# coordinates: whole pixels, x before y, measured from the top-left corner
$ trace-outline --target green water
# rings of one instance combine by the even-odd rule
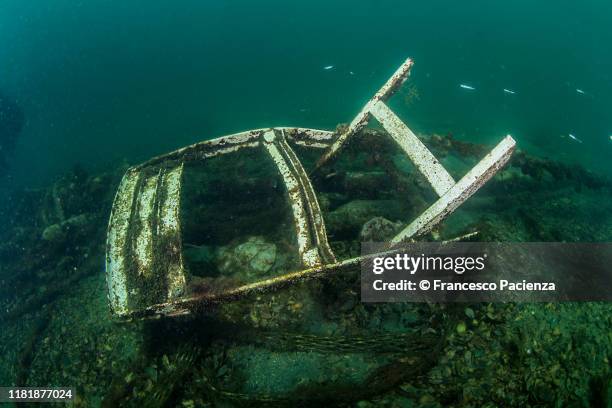
[[[20,134],[0,134],[0,386],[74,386],[76,393],[75,407],[242,407],[246,406],[467,407],[612,407],[612,310],[610,302],[502,303],[361,303],[359,275],[349,271],[212,306],[196,303],[188,316],[122,323],[110,311],[105,269],[107,229],[114,196],[127,167],[194,142],[253,128],[291,126],[332,130],[352,119],[407,56],[415,60],[410,79],[388,104],[418,135],[457,180],[508,133],[517,141],[518,150],[498,174],[421,240],[446,240],[474,231],[482,242],[612,242],[612,52],[612,3],[608,1],[444,1],[412,2],[395,0],[321,1],[219,1],[145,2],[5,0],[0,5],[0,130],[20,127],[19,115],[8,116],[6,106],[19,107],[25,121]],[[155,274],[177,258],[172,246],[181,239],[188,283],[186,296],[209,293],[300,269],[293,215],[283,180],[262,146],[201,161],[185,157],[181,201],[182,233],[155,246]],[[382,131],[364,130],[311,180],[334,256],[340,261],[359,255],[365,225],[383,225],[370,234],[389,239],[438,199],[401,150]],[[147,306],[168,288],[143,281],[129,296]],[[310,173],[323,152],[289,142],[304,167]],[[150,178],[176,161],[160,161],[142,171]],[[131,237],[147,223],[158,225],[151,216],[130,226]],[[140,274],[128,277],[140,284]]]
[[[18,99],[28,119],[12,162],[15,180],[34,186],[78,162],[90,166],[104,166],[126,159],[133,162],[200,140],[261,126],[286,125],[332,129],[339,123],[348,122],[406,56],[416,60],[412,76],[421,99],[399,112],[416,131],[452,133],[471,141],[493,142],[510,132],[521,147],[546,156],[579,162],[590,168],[610,173],[612,89],[611,19],[612,5],[606,1],[493,2],[483,1],[454,1],[412,2],[385,0],[319,2],[184,1],[179,5],[159,2],[55,1],[4,1],[0,15],[0,89]],[[459,89],[461,82],[476,87],[476,92]],[[584,143],[560,137],[572,133]],[[503,92],[503,87],[517,92],[513,95]]]

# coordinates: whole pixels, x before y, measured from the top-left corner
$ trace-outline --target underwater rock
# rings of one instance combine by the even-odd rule
[[[433,134],[427,141],[429,146],[441,157],[445,157],[452,152],[461,157],[466,158],[473,158],[478,159],[487,154],[487,146],[483,144],[474,143],[456,140],[451,132],[446,135]]]
[[[63,228],[58,224],[52,224],[44,229],[42,233],[42,239],[49,242],[60,242],[65,238],[65,234]]]
[[[80,214],[80,215],[73,216],[66,220],[63,224],[69,228],[79,228],[83,227],[87,225],[89,221],[89,217],[88,216],[84,214]]]
[[[250,277],[262,276],[272,269],[277,259],[277,248],[275,244],[267,242],[263,237],[259,236],[249,237],[246,242],[233,246],[221,248],[218,252],[218,267],[221,274],[231,275],[238,273],[244,274]]]
[[[403,223],[398,222],[393,222],[383,217],[374,217],[364,224],[359,235],[362,242],[382,242],[390,240],[400,229]]]
[[[389,219],[400,219],[407,214],[407,209],[404,209],[402,203],[397,200],[354,200],[329,213],[326,221],[328,231],[337,239],[344,237],[350,237],[357,238],[360,231],[365,223],[375,217],[383,217]]]
[[[37,215],[40,221],[46,225],[63,222],[72,217],[84,214],[106,211],[105,203],[111,202],[114,196],[112,190],[114,182],[111,175],[105,174],[94,176],[88,176],[85,170],[77,164],[70,172],[56,180],[51,186],[44,191],[37,209]],[[80,223],[78,219],[73,221]]]
[[[329,192],[327,193],[321,193],[318,198],[320,207],[324,211],[332,211],[341,205],[346,203],[349,199],[344,195],[340,193]]]
[[[46,241],[55,243],[63,241],[67,237],[67,233],[74,229],[78,232],[89,225],[90,219],[87,215],[83,214],[75,216],[71,217],[65,221],[47,226],[42,233],[42,239]]]

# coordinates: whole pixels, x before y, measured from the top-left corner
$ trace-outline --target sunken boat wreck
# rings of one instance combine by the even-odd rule
[[[391,238],[392,244],[413,239],[430,231],[490,179],[509,160],[516,142],[508,135],[457,182],[421,141],[384,103],[407,79],[413,63],[410,58],[403,63],[346,128],[338,132],[286,127],[253,130],[202,142],[153,159],[141,165],[128,169],[119,187],[109,222],[106,269],[110,304],[115,315],[126,317],[151,314],[174,315],[188,313],[191,307],[269,289],[296,281],[321,276],[359,265],[361,258],[338,259],[329,244],[325,222],[311,177],[292,147],[322,153],[310,172],[328,181],[335,177],[329,166],[341,153],[344,146],[374,118],[386,131],[396,145],[396,151],[376,151],[376,145],[371,146],[370,154],[391,156],[380,160],[387,165],[385,172],[370,176],[381,180],[370,180],[374,188],[385,179],[399,179],[403,170],[394,167],[393,159],[411,162],[438,197],[429,207]],[[278,199],[275,217],[283,225],[280,238],[285,244],[284,256],[289,257],[286,268],[244,280],[244,275],[236,279],[241,285],[232,288],[225,278],[222,285],[215,281],[215,273],[186,266],[183,254],[183,223],[198,223],[200,229],[215,231],[231,228],[208,223],[210,219],[227,224],[238,221],[230,212],[223,216],[209,212],[232,208],[232,202],[245,199],[245,191],[260,188],[254,180],[257,175],[265,181],[276,180],[277,190],[284,190],[285,203]],[[218,210],[195,209],[192,216],[180,203],[194,193],[184,186],[188,178],[197,179],[199,172],[228,174],[226,168],[242,161],[256,166],[266,159],[270,161],[268,170],[244,167],[243,177],[253,181],[253,186],[236,185],[234,192],[225,196],[203,197],[204,205]],[[224,177],[224,190],[232,180]],[[239,222],[233,232],[240,234]]]

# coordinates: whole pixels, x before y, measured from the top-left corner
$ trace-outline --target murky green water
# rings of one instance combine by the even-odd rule
[[[332,130],[351,119],[408,56],[416,61],[409,80],[388,104],[417,133],[457,180],[507,133],[515,137],[519,149],[505,169],[424,240],[440,240],[476,231],[480,241],[610,242],[612,238],[612,53],[612,4],[606,1],[570,2],[407,2],[391,0],[312,2],[185,1],[178,4],[59,0],[54,2],[6,0],[0,7],[0,347],[0,385],[74,386],[78,396],[74,406],[459,406],[611,406],[612,323],[609,303],[363,304],[359,297],[359,276],[352,274],[296,285],[279,292],[257,293],[234,302],[199,308],[188,317],[119,324],[109,311],[104,269],[106,230],[114,195],[127,166],[192,143],[243,130],[275,126],[296,126]],[[295,239],[285,186],[262,147],[232,156],[186,165],[182,211],[184,255],[194,292],[229,288],[296,269]],[[394,230],[416,218],[437,197],[394,144],[381,133],[365,132],[312,180],[326,226],[330,247],[339,260],[359,255],[365,223],[384,216],[386,229]],[[309,173],[322,152],[291,144]]]
[[[28,119],[14,159],[15,178],[34,185],[76,162],[92,165],[104,165],[122,160],[139,160],[189,143],[245,129],[276,125],[290,125],[328,129],[349,121],[398,64],[410,55],[417,61],[412,76],[421,98],[404,112],[416,130],[450,132],[471,141],[492,141],[509,132],[525,147],[551,157],[579,161],[589,168],[608,171],[607,160],[611,151],[612,59],[607,46],[612,40],[609,24],[612,6],[606,1],[591,1],[578,5],[571,1],[533,3],[527,1],[492,3],[486,1],[421,3],[384,0],[321,2],[207,2],[189,1],[178,5],[62,1],[4,1],[0,22],[2,72],[0,90],[18,99]],[[571,133],[582,140],[582,144],[560,136]],[[458,88],[463,83],[477,88],[472,92]],[[503,88],[515,91],[515,95],[504,93]]]

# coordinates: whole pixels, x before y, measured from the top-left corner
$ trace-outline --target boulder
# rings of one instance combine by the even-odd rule
[[[406,217],[408,211],[399,200],[354,200],[329,213],[326,219],[326,227],[333,240],[352,239],[359,239],[359,234],[364,224],[375,217],[383,217],[389,219],[401,219]]]
[[[362,228],[360,234],[360,240],[363,242],[384,242],[388,241],[396,235],[401,229],[403,223],[397,222],[393,222],[383,217],[374,217],[365,223]]]
[[[247,239],[247,241],[239,244],[220,248],[217,255],[217,262],[220,273],[224,275],[238,275],[247,279],[260,277],[264,277],[273,267],[277,260],[277,248],[275,244],[268,242],[261,236],[254,236]]]

